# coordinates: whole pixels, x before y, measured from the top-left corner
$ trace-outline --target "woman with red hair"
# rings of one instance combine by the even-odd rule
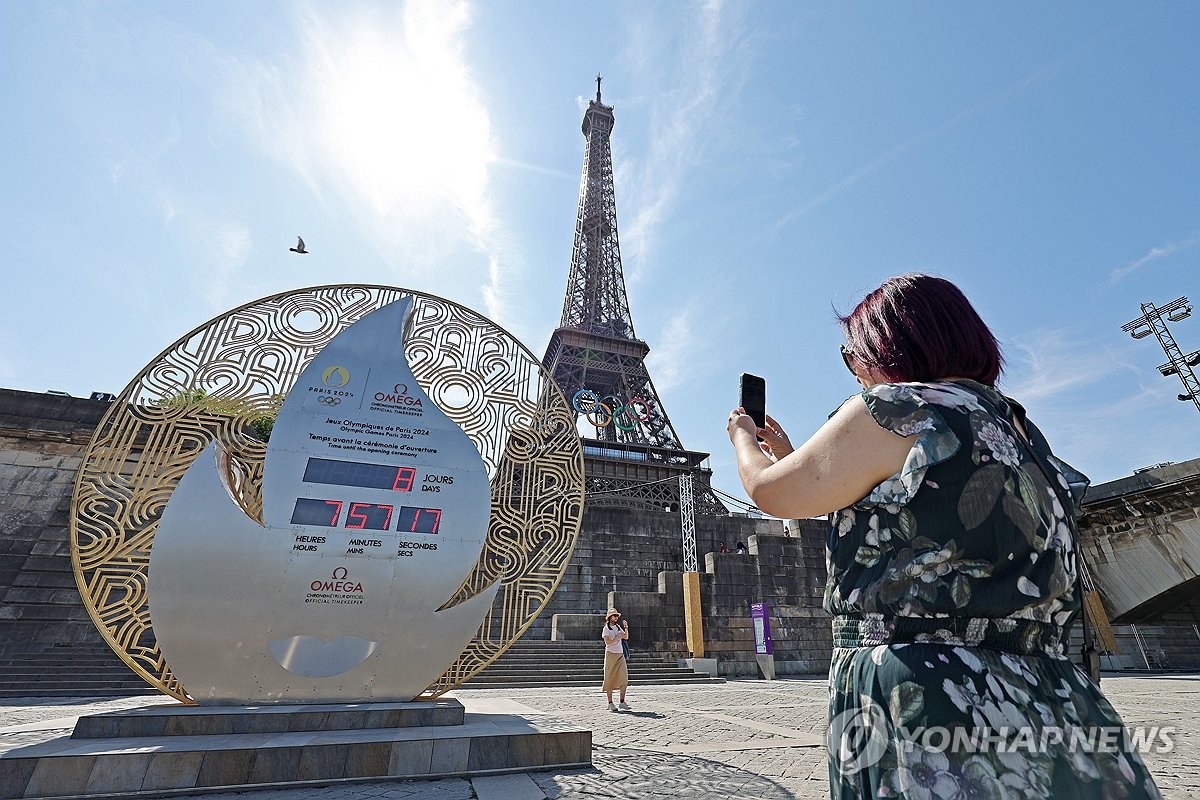
[[[1066,654],[1070,628],[1079,613],[1076,507],[1088,479],[1056,457],[1020,405],[994,388],[1003,363],[996,339],[958,287],[942,278],[912,273],[885,281],[841,320],[846,339],[841,356],[863,391],[847,400],[807,442],[795,449],[771,416],[760,430],[740,407],[727,420],[742,482],[755,505],[775,517],[802,518],[830,514],[826,608],[833,616],[834,651],[830,671],[830,767],[832,798],[1160,798],[1160,793],[1131,743],[1120,718],[1092,681]]]

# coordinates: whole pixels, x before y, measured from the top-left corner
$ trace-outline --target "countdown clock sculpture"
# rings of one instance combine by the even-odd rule
[[[578,534],[583,502],[582,454],[570,407],[541,363],[512,336],[469,309],[421,292],[381,286],[325,286],[277,294],[228,312],[182,337],[142,371],[115,401],[84,456],[72,504],[71,541],[77,582],[94,622],[116,652],[151,684],[182,700],[215,703],[399,700],[436,696],[469,678],[505,650],[537,616],[563,574]]]

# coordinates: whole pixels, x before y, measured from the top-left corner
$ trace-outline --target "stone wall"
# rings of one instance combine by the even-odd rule
[[[69,545],[69,511],[76,473],[95,427],[110,405],[106,402],[61,396],[0,389],[0,653],[45,648],[56,644],[103,643],[87,614],[74,581]]]
[[[1200,629],[1200,597],[1195,596],[1200,593],[1200,587],[1194,586],[1186,586],[1184,587],[1194,595],[1192,599],[1170,610],[1159,615],[1154,623],[1159,625],[1192,627]],[[1200,639],[1200,633],[1197,633],[1197,638]]]
[[[832,647],[830,620],[822,607],[826,576],[824,553],[826,522],[818,520],[804,520],[795,536],[786,536],[778,522],[748,537],[748,554],[707,552],[701,580],[701,591],[706,657],[716,658],[720,675],[758,675],[749,605],[765,601],[769,606],[776,671],[780,674],[825,673],[828,669]],[[654,592],[616,591],[609,598],[631,623],[633,644],[653,642],[656,649],[686,654],[682,592],[682,573],[674,570],[661,573]]]
[[[610,592],[658,592],[660,571],[680,571],[684,565],[680,513],[585,507],[580,536],[568,567],[548,605],[525,635],[537,639],[550,639],[553,614],[595,614],[598,629],[608,605]],[[731,550],[738,539],[744,542],[757,533],[783,532],[781,521],[737,516],[696,516],[696,538],[698,555],[718,549],[721,541]]]

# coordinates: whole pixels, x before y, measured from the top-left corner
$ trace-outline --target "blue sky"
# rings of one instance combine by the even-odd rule
[[[711,453],[716,486],[741,495],[724,428],[742,370],[766,376],[769,408],[799,440],[855,389],[837,354],[841,338],[833,317],[891,274],[926,270],[959,282],[1001,339],[1009,362],[1001,387],[1025,403],[1060,455],[1101,483],[1152,463],[1200,458],[1200,415],[1155,368],[1166,359],[1153,338],[1132,340],[1119,326],[1140,315],[1139,303],[1193,295],[1200,248],[1199,6],[1188,3],[992,3],[613,2],[590,4],[527,1],[477,3],[0,3],[0,151],[6,155],[0,207],[7,312],[0,318],[0,386],[34,391],[117,392],[170,341],[230,307],[282,290],[326,283],[386,283],[446,296],[489,315],[540,356],[559,319],[571,249],[583,145],[579,124],[599,70],[617,119],[613,142],[622,252],[635,331],[651,345],[650,371],[685,446]],[[1171,326],[1184,352],[1200,348],[1200,323],[1194,317]],[[303,258],[287,251],[299,233],[313,252]]]

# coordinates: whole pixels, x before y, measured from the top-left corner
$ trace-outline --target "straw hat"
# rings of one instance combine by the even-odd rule
[[[607,612],[605,616],[606,622],[610,618],[615,615],[619,617],[621,616],[619,611],[614,608],[610,608]]]

